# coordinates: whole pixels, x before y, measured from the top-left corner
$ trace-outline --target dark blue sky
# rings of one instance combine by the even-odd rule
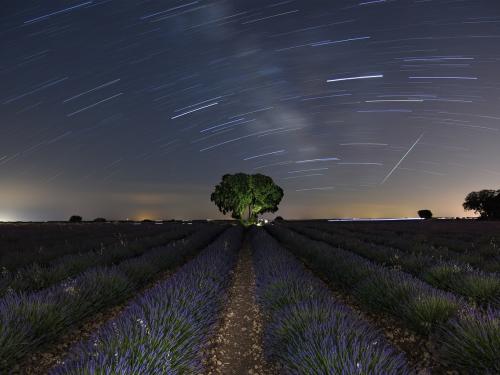
[[[37,1],[4,1],[0,16],[0,219],[60,219],[77,212],[86,217],[172,218],[214,217],[218,215],[208,196],[223,174],[238,171],[269,174],[286,191],[279,213],[286,217],[380,216],[413,215],[418,208],[430,208],[438,215],[462,215],[461,203],[467,192],[482,188],[500,188],[500,4],[497,0],[277,1],[169,1],[153,0]]]

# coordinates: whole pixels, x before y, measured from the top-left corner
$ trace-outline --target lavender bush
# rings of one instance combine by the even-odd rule
[[[0,274],[0,297],[8,292],[33,291],[42,289],[75,275],[83,271],[88,268],[103,265],[110,265],[128,258],[140,255],[153,247],[163,246],[171,241],[183,238],[194,231],[191,226],[174,226],[172,230],[153,237],[141,238],[130,243],[126,242],[119,244],[100,250],[83,253],[65,255],[43,266],[37,263],[18,270],[14,273],[6,272]]]
[[[448,363],[451,368],[458,368],[469,373],[483,373],[476,370],[480,368],[486,373],[498,373],[498,359],[500,355],[498,320],[498,310],[490,309],[488,314],[472,313],[467,305],[452,295],[433,288],[412,276],[400,271],[386,268],[371,262],[353,253],[312,240],[281,226],[268,226],[268,230],[286,244],[314,270],[320,272],[326,279],[352,293],[363,306],[376,311],[383,311],[396,317],[406,323],[414,330],[423,334],[430,334],[434,338],[436,347],[442,350],[442,356],[449,359]],[[352,284],[346,283],[346,280],[357,280]],[[478,363],[483,363],[482,367],[478,367]],[[458,361],[461,356],[464,360]]]
[[[437,288],[449,291],[468,298],[473,302],[483,305],[493,304],[500,307],[500,277],[495,274],[489,274],[473,269],[469,266],[456,261],[452,262],[447,262],[435,257],[424,254],[407,253],[398,249],[367,243],[355,238],[342,235],[323,232],[315,229],[293,225],[292,229],[313,239],[324,241],[331,245],[341,247],[376,262],[398,267]]]
[[[265,334],[265,348],[271,360],[278,362],[287,374],[407,374],[411,373],[407,366],[403,356],[390,346],[381,334],[359,318],[356,313],[337,301],[323,284],[303,267],[298,260],[278,245],[272,237],[261,230],[254,234],[252,242],[257,280],[257,289],[258,301],[262,306],[266,317]]]
[[[36,293],[12,293],[0,300],[0,370],[7,369],[19,359],[39,346],[57,337],[71,326],[105,307],[121,302],[146,282],[152,280],[157,273],[177,266],[205,246],[225,228],[221,226],[211,226],[197,232],[185,239],[173,242],[166,246],[156,248],[136,258],[127,260],[115,266],[91,268],[75,278]]]
[[[121,315],[106,324],[86,342],[76,346],[64,364],[51,372],[52,375],[87,374],[195,374],[202,370],[200,350],[206,342],[223,304],[230,281],[230,271],[234,266],[241,243],[242,227],[233,227],[167,280],[159,284],[134,300]]]
[[[461,238],[455,233],[432,233],[431,237],[428,233],[414,234],[407,232],[408,228],[396,230],[392,228],[383,230],[379,227],[371,228],[362,224],[351,227],[340,226],[332,223],[311,223],[306,222],[298,226],[325,231],[330,234],[335,234],[343,238],[357,239],[370,244],[396,248],[409,254],[424,255],[437,259],[447,260],[451,262],[467,264],[486,272],[500,272],[500,251],[495,238],[490,235],[481,236],[481,231],[477,231],[473,234],[468,234],[465,238]]]
[[[162,233],[167,228],[179,228],[186,225],[177,222],[160,225],[138,225],[131,223],[109,223],[87,223],[83,224],[53,223],[7,224],[2,225],[2,235],[0,239],[0,268],[13,273],[19,268],[28,267],[31,263],[36,263],[43,267],[53,260],[68,254],[85,253],[91,251],[96,251],[117,245],[133,242],[136,238],[152,237]]]
[[[437,339],[439,343],[439,352],[443,360],[452,366],[468,373],[481,374],[500,374],[500,310],[490,309],[486,311],[476,311],[472,310],[453,320],[445,327],[440,331]]]

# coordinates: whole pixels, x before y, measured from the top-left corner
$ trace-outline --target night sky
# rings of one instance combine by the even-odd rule
[[[208,197],[223,174],[236,172],[263,173],[272,177],[286,192],[278,213],[287,218],[351,216],[414,216],[417,209],[430,208],[437,215],[465,215],[461,205],[467,192],[484,188],[500,188],[500,2],[496,0],[398,0],[360,1],[348,0],[242,1],[188,0],[176,1],[102,0],[88,1],[2,1],[0,21],[0,220],[30,220],[63,219],[74,213],[89,218],[211,218],[222,217]]]

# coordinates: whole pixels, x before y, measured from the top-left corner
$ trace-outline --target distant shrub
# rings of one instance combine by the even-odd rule
[[[96,218],[92,221],[102,223],[102,222],[106,222],[108,221],[104,218],[100,217]]]
[[[418,213],[419,217],[425,219],[431,219],[433,216],[432,211],[427,209],[422,209],[424,210],[419,210]]]
[[[276,221],[283,221],[284,220],[282,216],[278,216],[273,220]]]
[[[82,222],[82,220],[83,220],[81,216],[77,215],[73,215],[69,218],[69,222],[73,223]]]

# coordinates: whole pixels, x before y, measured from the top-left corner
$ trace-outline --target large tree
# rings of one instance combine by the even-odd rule
[[[247,225],[257,223],[258,215],[267,212],[275,213],[278,209],[278,206],[284,194],[282,189],[269,177],[261,174],[250,175],[241,173],[235,174],[227,174],[222,177],[222,181],[216,186],[214,191],[211,195],[211,199],[223,214],[231,213],[232,217]]]
[[[467,195],[463,204],[464,210],[471,210],[479,214],[484,219],[500,219],[500,190],[483,190],[476,192],[472,192]]]

